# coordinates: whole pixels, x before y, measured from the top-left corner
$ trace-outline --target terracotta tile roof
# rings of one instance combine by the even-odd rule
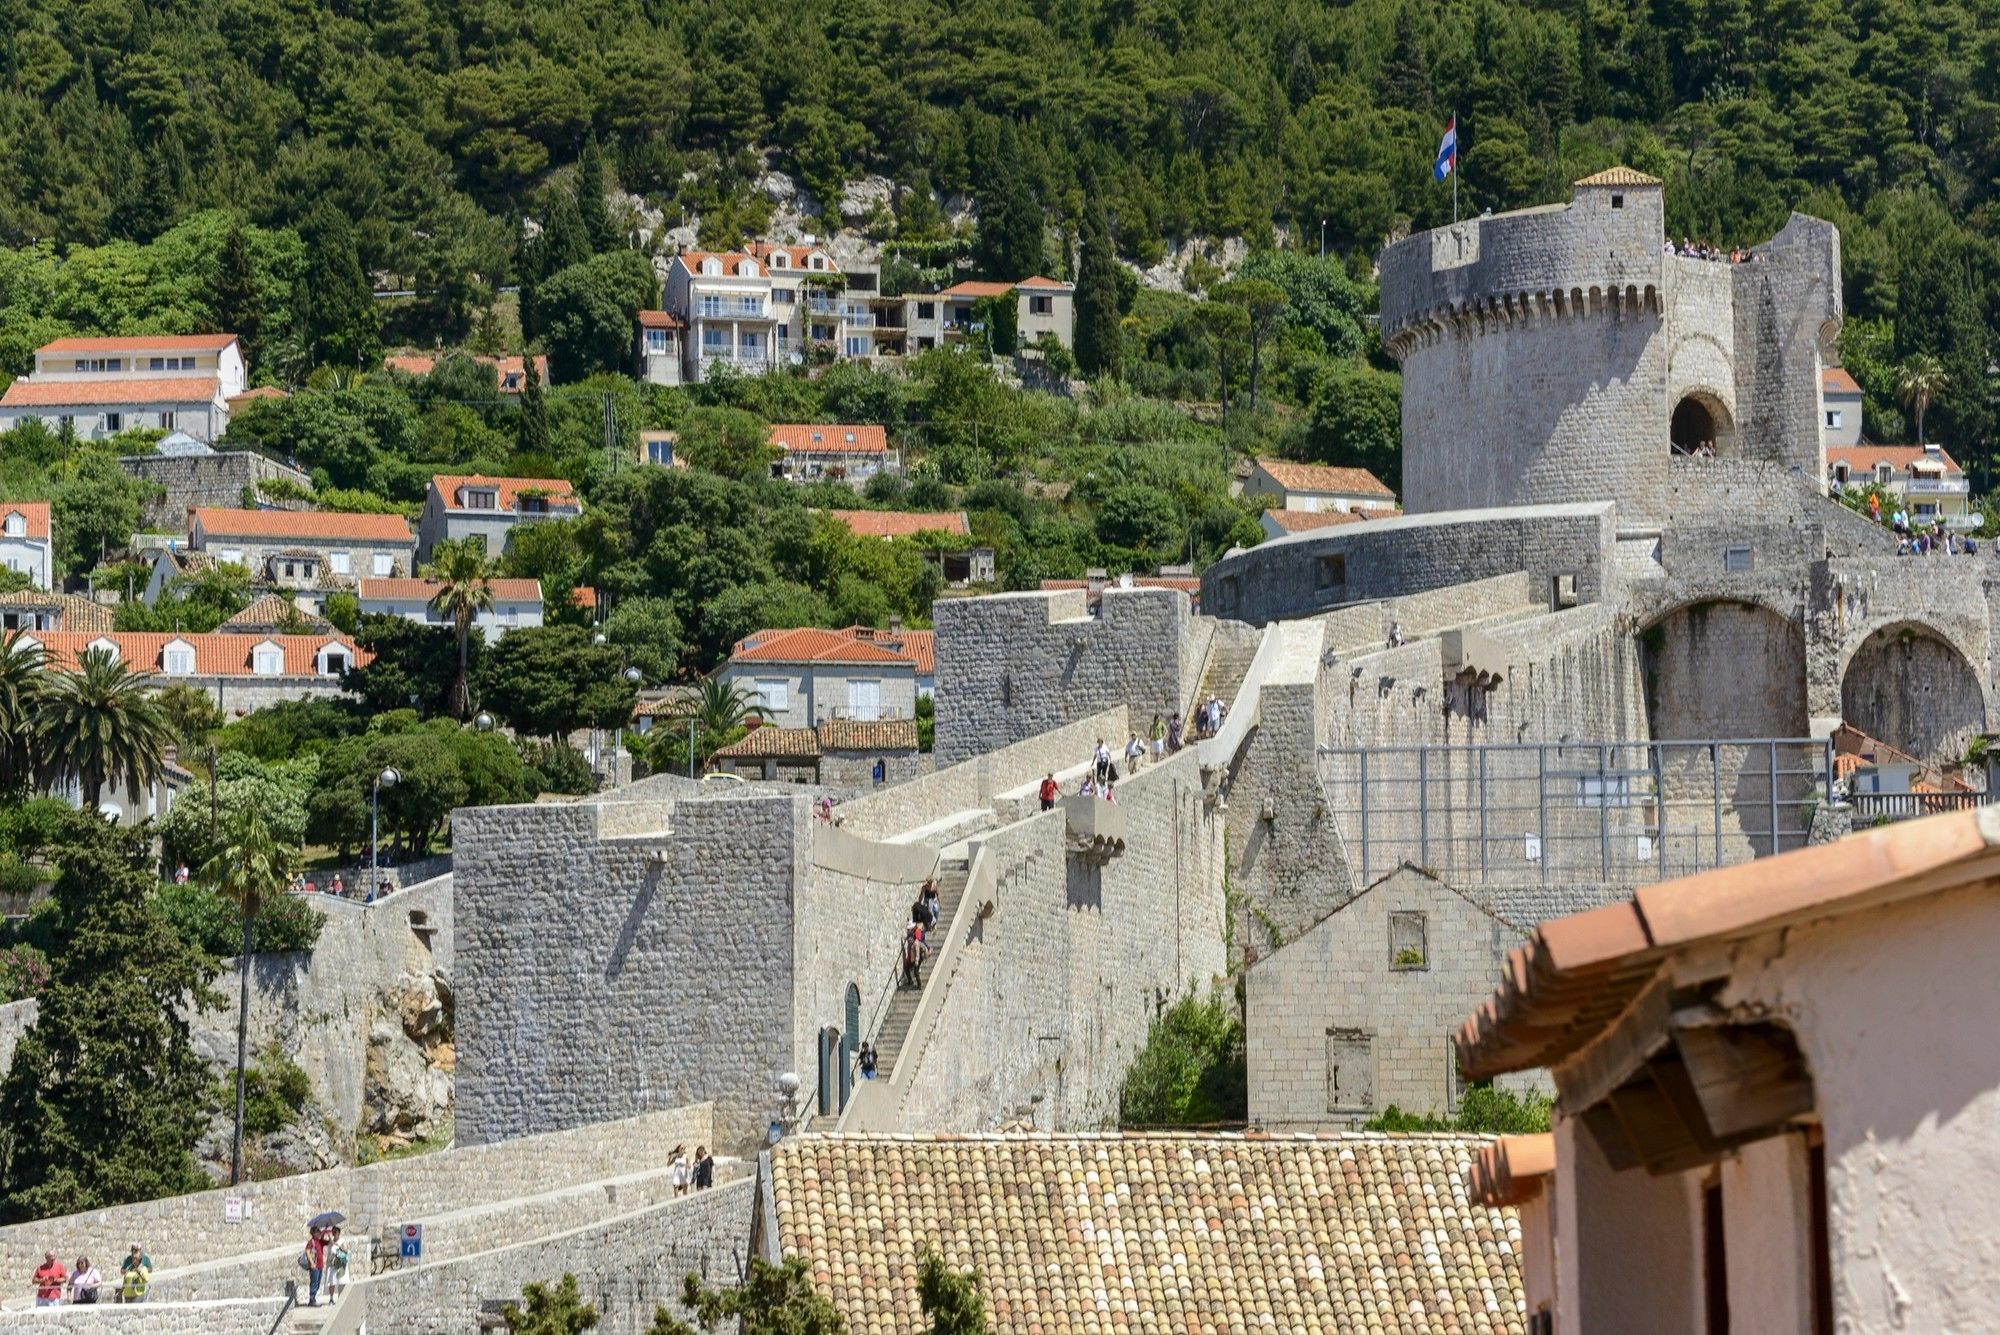
[[[1674,953],[1694,946],[1710,947],[1796,924],[2000,875],[2000,808],[1984,807],[1879,827],[1846,838],[1639,889],[1633,900],[1542,923],[1526,944],[1511,951],[1499,990],[1461,1027],[1455,1039],[1461,1065],[1468,1078],[1484,1079],[1509,1071],[1556,1065],[1576,1053],[1616,1018]]]
[[[912,661],[891,647],[845,631],[809,628],[760,631],[737,642],[731,655],[731,663],[775,663],[873,665],[894,666]],[[889,632],[874,632],[886,637]]]
[[[879,454],[887,451],[886,430],[880,425],[850,424],[810,424],[773,424],[770,435],[771,443],[790,453],[833,454]]]
[[[320,616],[306,612],[291,601],[268,591],[257,596],[243,610],[221,622],[217,629],[221,633],[254,633],[275,628],[295,619],[303,633],[324,636],[335,632],[332,624]]]
[[[428,602],[435,598],[444,585],[442,581],[418,578],[365,577],[358,582],[357,597],[363,601],[415,601]],[[531,578],[491,578],[486,584],[496,601],[542,602],[542,593],[539,581]]]
[[[51,529],[51,504],[46,501],[10,501],[0,503],[0,528],[4,528],[4,521],[8,516],[19,514],[25,523],[25,537],[31,540],[45,542],[50,541]]]
[[[916,721],[912,719],[889,719],[873,721],[846,719],[829,719],[818,724],[819,747],[827,751],[893,751],[916,752],[920,745]]]
[[[197,507],[190,510],[191,528],[198,522],[206,540],[233,538],[311,542],[340,541],[406,543],[415,542],[408,521],[400,515],[312,511],[230,509]]]
[[[911,536],[921,532],[933,532],[962,536],[970,534],[969,522],[964,512],[922,512],[847,510],[828,510],[823,513],[843,524],[857,536],[883,538]]]
[[[451,510],[463,509],[458,500],[461,490],[469,485],[496,488],[497,503],[501,511],[512,511],[524,490],[544,492],[551,508],[577,505],[570,482],[561,479],[509,478],[486,477],[481,475],[435,475],[430,483]]]
[[[1469,1194],[1474,1201],[1490,1207],[1518,1206],[1531,1199],[1545,1188],[1556,1167],[1556,1148],[1553,1133],[1503,1136],[1481,1148],[1475,1158],[1468,1182]]]
[[[1887,463],[1898,472],[1907,471],[1914,465],[1927,462],[1939,465],[1944,473],[1962,475],[1961,467],[1942,449],[1928,450],[1923,446],[1909,445],[1879,445],[1865,444],[1857,446],[1828,446],[1825,451],[1828,469],[1837,463],[1846,463],[1851,474],[1872,472],[1878,463]]]
[[[1844,368],[1830,367],[1822,370],[1822,384],[1824,392],[1858,396],[1862,394],[1860,386]]]
[[[1012,283],[976,280],[966,280],[943,289],[938,295],[945,297],[961,297],[975,299],[995,297],[1005,295],[1013,291],[1016,285]]]
[[[1256,465],[1287,491],[1301,491],[1384,496],[1393,498],[1393,491],[1366,469],[1310,464],[1271,458],[1258,458]]]
[[[15,380],[0,397],[0,406],[48,407],[98,405],[213,402],[220,390],[217,377],[184,376],[153,378],[110,378],[82,380]]]
[[[594,587],[586,586],[577,586],[571,590],[571,597],[576,607],[582,610],[594,610],[598,604],[598,594]]]
[[[520,357],[504,357],[476,355],[471,360],[492,366],[495,371],[497,387],[504,392],[520,392],[525,373],[525,361]],[[400,371],[413,376],[425,376],[432,372],[440,358],[423,354],[395,354],[384,357],[384,368]],[[538,377],[545,386],[548,382],[547,355],[538,355],[535,359]]]
[[[681,689],[654,699],[641,699],[634,707],[634,717],[685,717],[698,714],[700,707],[699,696],[691,690]]]
[[[1324,511],[1316,512],[1269,508],[1264,511],[1264,517],[1281,531],[1288,534],[1351,523],[1363,522],[1358,512]]]
[[[641,310],[636,313],[637,324],[642,328],[653,329],[684,329],[686,325],[683,319],[672,312],[661,310]]]
[[[1201,582],[1198,577],[1176,576],[1131,576],[1131,587],[1154,589],[1160,588],[1173,589],[1193,595],[1199,595]],[[1039,587],[1044,591],[1089,590],[1092,581],[1081,579],[1044,578]],[[1109,578],[1100,586],[1104,590],[1116,590],[1122,587],[1118,578]]]
[[[194,647],[196,676],[253,676],[254,649],[265,642],[275,642],[285,651],[285,676],[316,676],[315,659],[327,643],[338,643],[357,666],[366,664],[373,656],[339,635],[257,635],[217,632],[198,634],[111,632],[24,632],[43,647],[46,668],[72,667],[92,643],[108,639],[118,647],[120,659],[137,670],[160,673],[165,649],[170,642],[183,641]]]
[[[1016,286],[1025,289],[1030,288],[1063,291],[1074,290],[1074,285],[1040,275],[1036,275],[1020,281]]]
[[[773,255],[784,255],[788,265],[777,273],[813,272],[836,273],[841,272],[832,257],[816,247],[775,245],[767,243],[752,243],[739,251],[712,252],[701,250],[683,251],[674,258],[693,275],[715,277],[768,277],[773,271],[770,262]],[[711,257],[722,262],[723,272],[719,275],[701,275],[701,264]],[[755,275],[739,275],[735,272],[738,261],[749,260],[758,267]],[[816,253],[823,255],[826,265],[825,269],[815,270],[810,267],[811,256]]]
[[[155,335],[116,337],[65,337],[44,345],[36,350],[38,355],[89,353],[105,354],[160,351],[203,351],[220,352],[239,340],[236,335],[224,333],[209,334]]]
[[[817,733],[812,728],[786,728],[766,725],[755,727],[742,739],[713,753],[713,757],[727,759],[763,759],[780,758],[817,759],[820,753]]]
[[[1572,184],[1577,187],[1657,187],[1663,184],[1661,179],[1622,165],[1613,167],[1576,180]]]
[[[975,1269],[996,1335],[1270,1331],[1274,1335],[1395,1331],[1520,1331],[1524,1321],[1518,1218],[1470,1200],[1465,1179],[1484,1137],[1355,1133],[1315,1136],[1097,1133],[1066,1135],[896,1136],[797,1136],[783,1141],[770,1153],[778,1237],[784,1255],[804,1257],[816,1285],[842,1313],[853,1335],[899,1335],[924,1326],[916,1289],[917,1260],[935,1246],[955,1270]]]
[[[0,609],[51,611],[57,614],[61,629],[92,632],[111,630],[115,623],[114,610],[82,595],[66,593],[56,593],[31,588],[0,594]]]

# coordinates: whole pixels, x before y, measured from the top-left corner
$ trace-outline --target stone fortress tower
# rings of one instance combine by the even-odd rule
[[[1397,241],[1381,255],[1382,341],[1403,368],[1404,505],[1412,513],[1587,500],[1617,500],[1628,515],[1657,519],[1666,513],[1671,457],[1709,444],[1715,456],[1778,463],[1815,486],[1823,475],[1819,383],[1842,317],[1839,237],[1832,225],[1799,214],[1741,265],[1667,255],[1661,181],[1622,167],[1576,181],[1573,202],[1472,219]]]

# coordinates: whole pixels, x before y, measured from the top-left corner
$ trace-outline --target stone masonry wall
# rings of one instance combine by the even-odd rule
[[[280,1295],[261,1299],[179,1304],[152,1303],[128,1306],[107,1303],[85,1308],[59,1307],[0,1312],[0,1335],[168,1335],[271,1335],[282,1315],[285,1301]]]
[[[147,504],[141,522],[147,528],[186,533],[188,508],[193,507],[241,508],[244,488],[268,480],[283,480],[310,491],[313,483],[305,473],[249,451],[227,451],[205,455],[183,456],[125,456],[118,461],[126,473],[164,488],[161,496]]]
[[[11,1061],[12,1054],[21,1037],[35,1022],[38,1012],[38,1003],[30,998],[0,1006],[0,1075],[4,1075]]]
[[[1148,765],[1116,788],[1128,830],[1125,850],[1099,869],[1064,852],[1065,817],[1061,810],[1034,815],[989,836],[986,847],[1001,871],[992,915],[974,922],[920,1063],[911,1075],[900,1113],[903,1126],[931,1130],[989,1130],[1018,1115],[1044,1130],[1099,1127],[1115,1117],[1121,1082],[1157,1011],[1179,994],[1219,981],[1224,969],[1221,819],[1205,803],[1196,757],[1186,751],[1158,765]]]
[[[1395,1106],[1408,1113],[1448,1113],[1455,1108],[1458,1085],[1451,1035],[1467,1015],[1492,995],[1509,950],[1526,939],[1526,932],[1417,869],[1403,869],[1380,882],[1247,971],[1245,1001],[1250,1121],[1272,1128],[1354,1124]],[[1398,966],[1398,950],[1414,950],[1421,964]]]
[[[462,1143],[482,1143],[537,1131],[569,1128],[699,1099],[715,1099],[718,1142],[737,1148],[762,1137],[780,1073],[793,1068],[794,889],[801,872],[806,798],[755,794],[675,803],[548,804],[463,810],[457,818],[458,1131]]]
[[[1118,706],[1126,706],[1136,720],[1174,713],[1194,686],[1185,678],[1194,656],[1183,644],[1194,628],[1187,596],[1171,589],[1105,589],[1097,617],[1086,616],[1083,592],[1024,593],[939,601],[936,605],[936,763],[942,767]]]

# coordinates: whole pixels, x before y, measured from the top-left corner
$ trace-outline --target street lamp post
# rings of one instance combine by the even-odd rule
[[[622,737],[623,729],[622,722],[616,730],[613,753],[613,779],[614,785],[618,782],[620,770],[619,768],[622,755]],[[635,666],[628,666],[622,673],[624,680],[636,688],[643,681],[644,673]]]
[[[373,894],[379,889],[379,797],[381,788],[385,786],[392,787],[399,783],[401,777],[398,771],[392,767],[386,767],[375,777],[371,794],[371,873],[368,893]]]
[[[590,762],[596,787],[601,789],[602,779],[601,728],[593,721],[590,746]],[[601,630],[592,635],[592,645],[603,648],[607,643],[607,637]]]

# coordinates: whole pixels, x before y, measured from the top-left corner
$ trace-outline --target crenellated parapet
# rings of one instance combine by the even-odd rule
[[[1406,314],[1392,327],[1385,314],[1382,337],[1385,350],[1398,360],[1447,336],[1470,337],[1509,331],[1517,327],[1567,320],[1600,319],[1622,320],[1663,314],[1664,302],[1658,283],[1577,286],[1485,295]]]

